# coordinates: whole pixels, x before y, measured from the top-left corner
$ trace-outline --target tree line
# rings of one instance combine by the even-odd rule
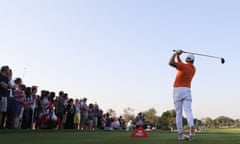
[[[143,112],[145,116],[145,123],[152,126],[156,127],[157,129],[168,130],[176,130],[176,124],[175,119],[176,115],[176,111],[172,109],[173,110],[168,110],[162,113],[160,117],[159,115],[158,117],[156,109],[152,108],[151,108]],[[236,127],[240,128],[240,119],[235,119],[235,120],[227,116],[220,116],[214,119],[208,117],[200,119],[194,119],[194,123],[196,127],[196,128],[200,129],[211,128],[223,128]],[[130,108],[125,108],[127,109],[124,109],[123,117],[126,122],[127,122],[130,120],[134,120],[135,116],[134,113],[134,109]],[[184,128],[187,129],[187,120],[184,116],[183,120]]]

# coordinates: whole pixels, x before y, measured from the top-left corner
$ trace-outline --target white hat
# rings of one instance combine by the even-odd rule
[[[188,59],[191,61],[194,61],[195,58],[194,55],[190,54],[185,58]]]

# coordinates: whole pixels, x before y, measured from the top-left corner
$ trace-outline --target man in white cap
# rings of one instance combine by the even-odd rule
[[[178,133],[178,139],[181,140],[192,140],[192,139],[195,134],[194,127],[194,119],[193,117],[191,105],[192,101],[191,90],[190,91],[191,86],[191,82],[193,77],[195,73],[195,68],[193,64],[194,62],[194,57],[193,55],[189,55],[187,56],[184,64],[180,58],[180,55],[184,52],[181,50],[177,50],[172,56],[169,62],[169,65],[177,69],[177,73],[174,84],[173,98],[176,112],[176,122]],[[183,107],[187,118],[188,125],[190,129],[189,132],[189,136],[183,134],[182,113]]]

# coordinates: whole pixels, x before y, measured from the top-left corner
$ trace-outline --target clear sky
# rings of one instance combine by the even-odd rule
[[[173,109],[172,85],[177,71],[167,65],[173,49],[180,48],[189,51],[219,56],[226,58],[226,62],[223,66],[218,59],[196,56],[196,62],[197,72],[192,83],[193,105],[193,111],[196,118],[210,117],[215,118],[222,115],[231,117],[235,119],[240,118],[239,106],[240,98],[239,92],[240,72],[239,64],[240,40],[240,0],[203,0],[199,1],[189,0],[64,0],[0,0],[0,65],[8,65],[13,69],[14,77],[23,77],[24,83],[28,85],[38,85],[40,90],[45,89],[56,91],[63,90],[68,93],[70,97],[87,97],[89,102],[96,102],[105,110],[112,108],[120,115],[124,109],[129,107],[134,109],[135,113],[155,108],[159,115],[166,110]]]

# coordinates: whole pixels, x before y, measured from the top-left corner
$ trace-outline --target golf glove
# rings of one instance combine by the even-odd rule
[[[179,56],[180,55],[183,53],[183,50],[181,49],[177,49],[176,52]]]

